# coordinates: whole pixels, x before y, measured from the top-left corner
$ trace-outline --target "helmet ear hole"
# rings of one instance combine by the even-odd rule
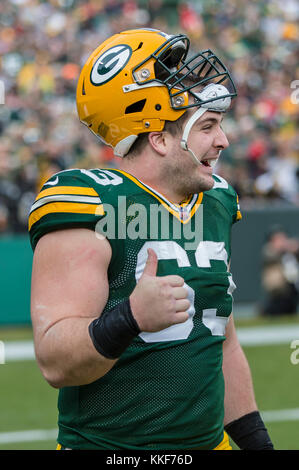
[[[177,43],[172,47],[170,56],[169,58],[171,67],[176,66],[180,63],[180,62],[182,58],[186,51],[186,48],[184,44],[182,43]]]
[[[133,113],[140,112],[142,111],[145,105],[146,101],[146,99],[145,99],[138,101],[126,107],[125,114],[129,114]]]
[[[177,68],[178,65],[186,52],[186,48],[184,44],[180,41],[179,43],[175,44],[170,48],[168,48],[160,54],[160,55],[154,66],[155,71],[155,75],[157,79],[164,80],[172,73],[174,68]]]

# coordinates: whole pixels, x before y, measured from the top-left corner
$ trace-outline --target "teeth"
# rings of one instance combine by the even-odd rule
[[[210,165],[213,169],[214,168],[218,160],[218,158],[214,159],[210,161]]]
[[[201,163],[202,165],[207,167],[208,166],[214,168],[215,164],[216,165],[218,158],[214,159],[208,160],[202,160]]]

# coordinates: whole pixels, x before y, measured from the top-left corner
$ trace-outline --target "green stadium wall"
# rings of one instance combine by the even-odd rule
[[[17,236],[0,236],[0,291],[1,295],[0,304],[0,324],[23,324],[30,323],[30,289],[31,279],[32,251],[29,240],[28,235],[21,235]]]

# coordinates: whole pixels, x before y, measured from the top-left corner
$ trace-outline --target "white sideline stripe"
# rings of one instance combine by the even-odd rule
[[[237,328],[237,334],[240,342],[242,346],[270,345],[273,344],[286,344],[291,342],[295,339],[299,339],[299,324],[293,324],[291,325],[284,325],[266,326],[242,328]]]
[[[295,409],[274,410],[261,412],[261,414],[265,422],[272,422],[291,421],[295,421],[299,420],[299,408],[293,408]]]
[[[8,444],[22,442],[30,442],[52,440],[56,441],[58,433],[58,429],[52,429],[50,430],[32,430],[0,433],[0,444]],[[276,410],[260,412],[264,421],[268,423],[271,422],[294,421],[299,420],[299,408],[294,409]]]
[[[26,442],[43,441],[55,439],[56,441],[58,431],[56,428],[51,430],[32,430],[20,431],[12,432],[0,433],[0,444],[5,444],[22,442]]]
[[[294,340],[299,338],[299,324],[291,324],[289,325],[281,325],[240,328],[237,328],[237,335],[242,346],[250,346],[282,344],[286,344],[290,343]],[[22,361],[35,359],[34,346],[33,341],[10,341],[4,342],[4,348],[5,362]]]
[[[4,356],[5,362],[32,360],[35,359],[34,345],[32,341],[9,341],[4,343]]]

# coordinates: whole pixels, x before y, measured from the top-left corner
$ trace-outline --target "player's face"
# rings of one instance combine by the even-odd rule
[[[172,142],[172,151],[170,167],[169,166],[170,173],[174,176],[177,187],[179,191],[183,190],[185,195],[208,190],[212,188],[214,183],[212,176],[213,170],[211,165],[218,159],[222,150],[226,148],[229,144],[225,134],[221,127],[221,122],[223,117],[222,113],[206,111],[194,124],[190,131],[188,139],[188,148],[191,149],[198,159],[203,164],[197,164],[192,158],[189,152],[182,149],[180,145],[181,135],[177,135]]]

